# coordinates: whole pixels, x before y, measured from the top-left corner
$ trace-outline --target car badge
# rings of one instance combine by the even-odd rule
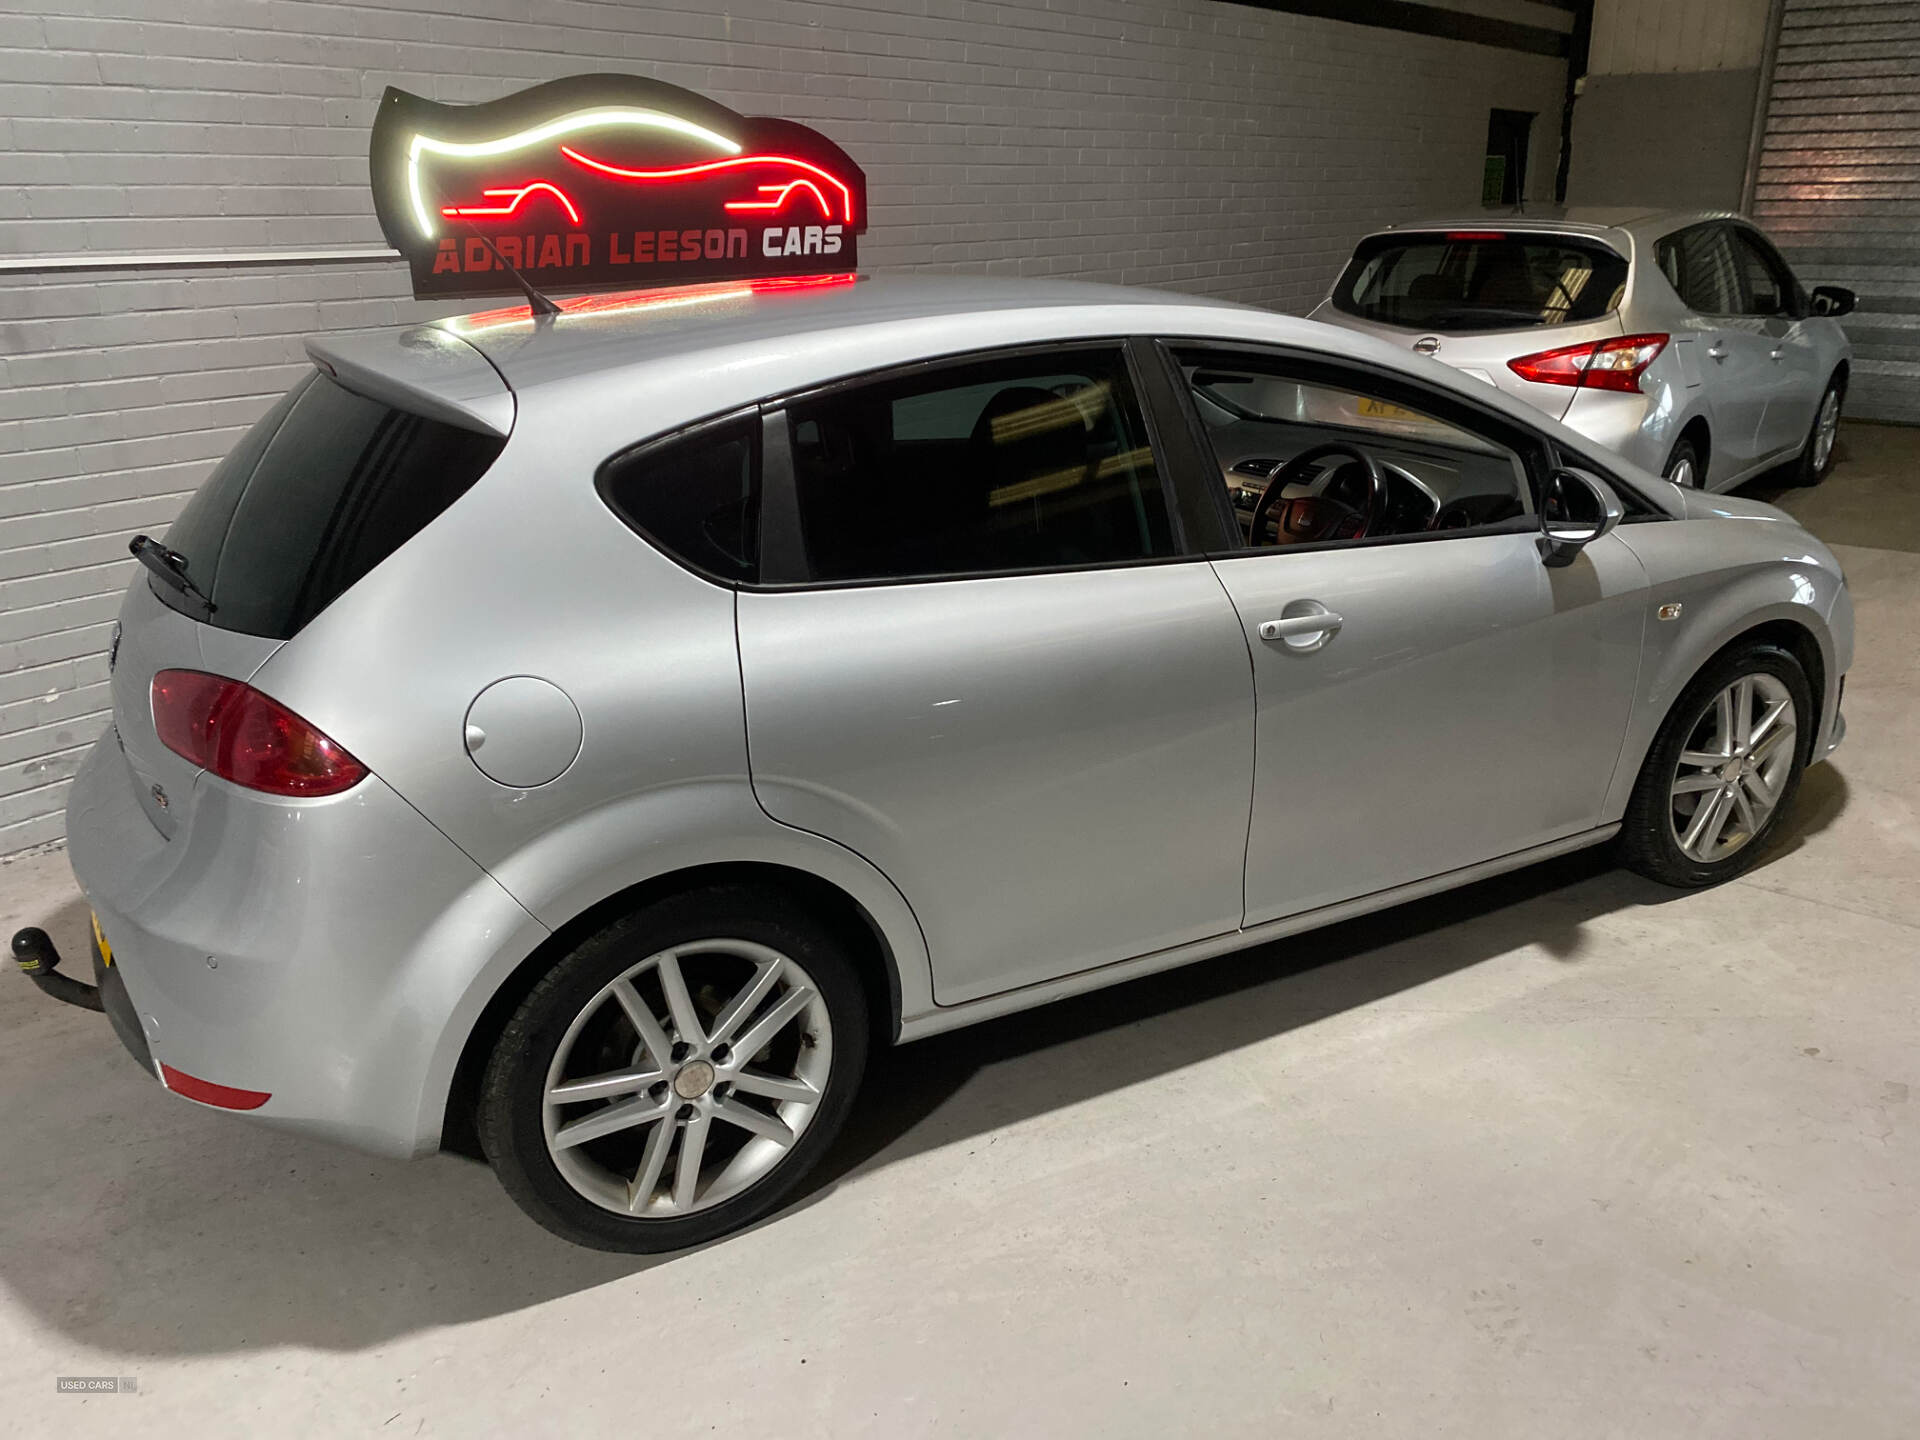
[[[169,808],[169,798],[161,785],[156,783],[151,786],[150,794],[155,803],[163,810]]]
[[[1442,347],[1439,337],[1429,335],[1421,338],[1412,345],[1413,352],[1430,356],[1435,354]]]
[[[109,673],[112,673],[117,662],[117,656],[122,636],[122,628],[120,623],[116,620],[110,635],[110,642],[107,663]]]

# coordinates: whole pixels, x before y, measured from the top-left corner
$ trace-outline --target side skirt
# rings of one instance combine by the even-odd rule
[[[1618,834],[1618,822],[1415,882],[1270,921],[1260,925],[948,1007],[940,1007],[901,1019],[900,1044],[1198,961],[1205,960],[1401,904],[1603,843]]]

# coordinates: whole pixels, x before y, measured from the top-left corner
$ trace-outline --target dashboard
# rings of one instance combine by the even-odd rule
[[[1252,514],[1269,481],[1292,457],[1314,447],[1338,441],[1367,453],[1383,471],[1388,497],[1386,512],[1369,530],[1370,537],[1466,528],[1497,523],[1526,513],[1524,473],[1514,458],[1502,454],[1460,451],[1405,441],[1347,427],[1241,420],[1213,428],[1212,438],[1239,524],[1250,537]],[[1348,457],[1333,455],[1299,483],[1289,485],[1280,498],[1320,495],[1360,511],[1366,507],[1369,487],[1365,468]]]

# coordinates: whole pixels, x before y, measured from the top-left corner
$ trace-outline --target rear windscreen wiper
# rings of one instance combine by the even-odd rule
[[[209,596],[187,576],[187,558],[145,534],[138,534],[130,541],[129,552],[157,577],[195,604],[203,618],[213,612],[215,607]]]

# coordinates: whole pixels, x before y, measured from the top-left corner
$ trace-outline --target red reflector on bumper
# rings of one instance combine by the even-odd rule
[[[239,1089],[209,1082],[177,1070],[163,1062],[160,1066],[163,1080],[168,1089],[185,1097],[208,1105],[235,1110],[249,1110],[258,1108],[270,1098],[270,1093]]]

